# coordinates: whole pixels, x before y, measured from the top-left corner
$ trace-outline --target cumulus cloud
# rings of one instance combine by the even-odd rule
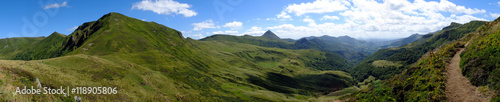
[[[308,16],[302,20],[304,21],[302,22],[306,22],[310,25],[308,26],[312,26],[316,25],[315,20],[309,18],[309,16]]]
[[[133,3],[132,9],[136,9],[148,11],[152,11],[158,14],[162,14],[166,15],[177,14],[183,15],[185,17],[190,17],[195,16],[198,14],[194,10],[188,9],[191,8],[191,5],[184,3],[180,3],[176,1],[172,0],[143,0],[134,4]]]
[[[490,13],[490,15],[491,17],[496,19],[497,18],[500,16],[500,14],[496,13]]]
[[[466,23],[472,20],[485,20],[485,19],[473,16],[473,14],[482,14],[486,12],[484,9],[470,8],[455,4],[446,0],[434,1],[415,0],[411,2],[407,0],[386,0],[382,1],[368,0],[353,0],[349,1],[343,0],[317,0],[311,3],[305,3],[288,5],[283,11],[289,14],[293,13],[297,16],[306,15],[306,17],[301,21],[309,23],[305,26],[299,26],[292,24],[283,24],[266,28],[273,30],[277,35],[290,38],[298,38],[308,36],[318,36],[325,35],[338,36],[347,35],[359,38],[397,38],[406,37],[412,34],[418,33],[423,34],[439,30],[453,22]],[[326,21],[325,23],[319,24],[307,16],[308,13],[314,13],[319,14],[331,12],[339,12],[338,14],[343,17],[344,24],[336,24]],[[320,20],[332,19],[333,20],[340,20],[340,17],[334,16],[324,15]],[[321,4],[327,4],[331,5],[335,4],[336,9],[324,10],[319,8],[329,8],[321,6]],[[306,8],[312,5],[318,5],[313,9],[315,10],[307,11],[313,8]],[[446,16],[441,13],[450,13],[450,16]],[[494,14],[489,14],[493,16]]]
[[[232,31],[229,30],[225,31],[216,31],[211,33],[214,34],[227,34],[236,35],[240,33],[237,31]]]
[[[71,31],[75,30],[80,26],[75,26],[73,27],[66,30],[67,31]]]
[[[341,19],[337,16],[333,16],[325,15],[320,19],[323,20],[329,20],[327,19],[333,20],[337,20]]]
[[[304,3],[298,4],[294,4],[288,5],[284,11],[280,14],[286,14],[285,12],[289,13],[293,13],[298,16],[309,13],[323,13],[339,11],[349,9],[345,6],[347,6],[351,4],[347,1],[343,0],[315,0],[317,1]]]
[[[192,34],[188,36],[195,38],[196,39],[200,39],[204,37],[202,34]]]
[[[193,30],[198,31],[198,30],[202,30],[208,28],[220,28],[220,27],[215,25],[213,21],[211,19],[198,23],[193,23],[192,25],[194,26]]]
[[[243,23],[242,22],[234,21],[233,22],[225,23],[227,24],[223,25],[223,27],[227,27],[233,29],[237,28],[241,28],[243,25]]]
[[[283,10],[280,14],[276,15],[278,19],[279,18],[290,18],[292,17],[285,12]]]
[[[50,4],[45,6],[44,9],[58,8],[63,7],[68,7],[67,2],[68,1],[64,1],[64,2],[60,4],[58,3]]]
[[[248,30],[245,32],[243,33],[246,34],[256,36],[264,34],[266,32],[261,28],[263,27],[261,27],[254,26],[252,27]]]

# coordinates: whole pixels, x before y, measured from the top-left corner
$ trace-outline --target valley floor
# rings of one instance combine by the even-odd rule
[[[481,95],[481,94],[477,89],[477,87],[472,85],[467,78],[463,76],[461,70],[459,66],[461,58],[460,55],[464,50],[463,48],[460,48],[458,52],[454,55],[446,69],[447,71],[447,75],[446,73],[447,78],[446,87],[446,96],[449,102],[486,102],[489,100],[488,99]]]

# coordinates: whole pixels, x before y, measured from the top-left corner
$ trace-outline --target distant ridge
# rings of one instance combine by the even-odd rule
[[[263,37],[267,37],[273,39],[282,39],[280,38],[271,31],[269,30],[265,32],[262,36]]]

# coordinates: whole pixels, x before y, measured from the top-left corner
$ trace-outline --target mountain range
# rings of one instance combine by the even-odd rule
[[[76,96],[86,101],[249,101],[328,101],[340,99],[348,101],[439,101],[446,100],[445,72],[447,63],[459,48],[464,48],[461,64],[463,73],[475,86],[488,86],[487,90],[497,91],[500,87],[498,83],[499,70],[498,61],[499,56],[498,42],[500,37],[498,19],[492,22],[480,21],[473,21],[463,24],[453,23],[436,32],[423,35],[415,34],[405,38],[375,42],[360,40],[346,36],[331,37],[326,35],[317,37],[312,36],[299,39],[282,39],[270,30],[259,36],[244,35],[240,36],[217,34],[198,40],[183,37],[181,32],[154,22],[147,22],[112,12],[94,21],[84,23],[68,36],[55,32],[46,37],[25,37],[0,39],[0,81],[0,101],[71,101]],[[118,93],[114,95],[54,95],[14,95],[15,87],[36,85],[38,79],[44,87],[56,88],[60,86],[77,87],[117,87]],[[491,99],[498,100],[496,93]]]
[[[98,86],[115,87],[119,90],[117,95],[103,97],[99,95],[74,95],[90,101],[104,100],[113,101],[185,101],[208,100],[242,100],[264,101],[277,100],[288,101],[310,99],[315,99],[322,94],[352,86],[356,83],[349,73],[339,70],[349,68],[348,61],[335,54],[308,49],[294,50],[263,47],[253,45],[227,42],[203,41],[183,38],[181,32],[153,22],[146,22],[117,13],[108,13],[96,21],[87,22],[78,27],[74,32],[66,36],[55,32],[48,37],[32,38],[9,38],[0,40],[0,45],[5,47],[0,50],[2,58],[0,62],[2,77],[8,77],[0,82],[14,82],[0,85],[4,86],[25,86],[34,85],[34,79],[40,79],[42,86],[54,88],[61,86],[75,87],[80,86]],[[14,96],[10,94],[2,94],[2,101],[21,99],[28,99],[40,101],[67,100],[74,96],[63,98],[55,98],[63,95],[33,96],[20,95]],[[274,41],[273,34],[268,38],[258,38],[262,40]],[[0,93],[14,91],[13,89],[0,89]],[[289,43],[285,41],[275,41],[282,43]]]

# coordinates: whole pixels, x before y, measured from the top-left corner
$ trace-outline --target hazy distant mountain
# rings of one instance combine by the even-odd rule
[[[423,37],[421,36],[423,35],[416,34],[414,34],[406,38],[398,39],[387,45],[382,46],[382,48],[388,48],[395,47],[399,47],[404,45],[415,41]]]

